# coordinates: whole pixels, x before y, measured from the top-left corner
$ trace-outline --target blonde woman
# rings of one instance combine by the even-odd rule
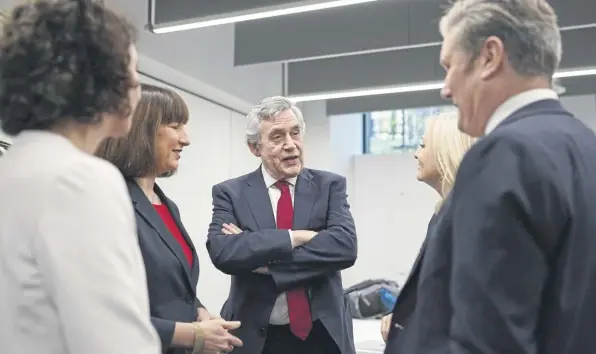
[[[464,155],[474,143],[474,139],[458,131],[458,116],[456,112],[443,114],[427,119],[423,138],[414,156],[418,164],[418,173],[416,177],[419,181],[426,183],[438,193],[440,198],[428,226],[426,239],[431,233],[438,213],[444,200],[449,193],[454,183],[458,167]],[[408,333],[407,326],[408,320],[414,312],[416,304],[416,291],[421,261],[424,255],[426,240],[421,249],[410,274],[400,294],[392,314],[387,315],[382,319],[381,332],[386,345],[386,353],[411,353],[407,348],[402,348],[403,338],[412,334]]]

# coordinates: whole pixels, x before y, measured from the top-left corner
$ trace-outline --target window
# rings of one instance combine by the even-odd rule
[[[424,134],[425,120],[429,117],[445,112],[451,111],[456,108],[450,106],[440,106],[423,108],[373,112],[364,114],[364,153],[377,154],[383,154],[395,152],[410,151],[416,150]]]

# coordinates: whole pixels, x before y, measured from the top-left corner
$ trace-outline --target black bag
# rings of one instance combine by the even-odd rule
[[[397,282],[383,279],[367,280],[352,286],[344,290],[345,297],[348,299],[352,317],[357,319],[368,318],[380,318],[387,314],[392,312],[393,306],[399,292],[399,286]]]

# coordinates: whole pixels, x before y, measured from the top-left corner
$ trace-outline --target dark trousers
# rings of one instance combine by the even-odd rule
[[[313,324],[313,328],[306,340],[302,340],[291,333],[289,325],[276,326],[272,325],[268,326],[265,344],[262,354],[341,354],[338,347],[335,342],[324,327],[321,322],[317,320]]]

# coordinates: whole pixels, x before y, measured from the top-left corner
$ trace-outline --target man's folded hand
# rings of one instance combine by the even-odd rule
[[[239,234],[243,231],[240,228],[235,225],[231,223],[224,223],[222,228],[222,232],[227,235],[234,235]]]
[[[258,268],[254,270],[253,269],[253,273],[262,274],[270,274],[269,272],[269,268],[267,266],[263,266]]]

